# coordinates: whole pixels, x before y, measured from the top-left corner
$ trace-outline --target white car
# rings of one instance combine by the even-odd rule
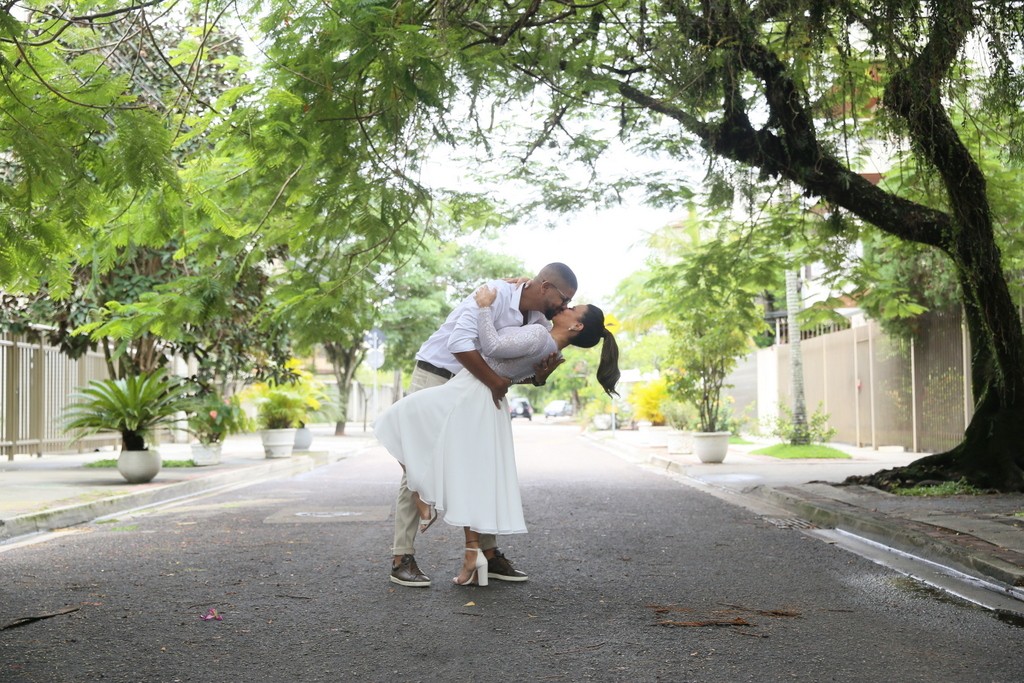
[[[524,397],[514,397],[509,399],[510,415],[511,418],[524,417],[532,422],[533,408],[528,399]]]
[[[571,416],[573,413],[573,408],[571,402],[564,400],[553,400],[544,409],[544,413],[545,417],[550,417]]]

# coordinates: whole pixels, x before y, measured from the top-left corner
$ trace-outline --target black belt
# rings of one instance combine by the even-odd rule
[[[416,366],[428,372],[446,379],[451,379],[454,375],[454,373],[442,368],[436,366],[428,362],[421,360],[416,360]]]

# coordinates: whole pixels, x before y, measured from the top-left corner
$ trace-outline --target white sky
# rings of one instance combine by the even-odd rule
[[[630,274],[644,267],[648,251],[645,245],[646,237],[673,220],[673,214],[663,209],[654,209],[640,205],[623,205],[615,207],[563,217],[553,229],[545,226],[515,228],[501,237],[496,246],[499,250],[520,258],[526,266],[528,275],[533,275],[546,263],[560,261],[571,267],[577,276],[579,285],[576,298],[578,302],[592,302],[600,306],[607,306],[618,284]]]
[[[529,275],[533,275],[545,264],[557,261],[565,263],[576,273],[579,285],[575,300],[607,305],[619,283],[630,274],[644,267],[648,252],[644,241],[667,224],[686,216],[685,208],[674,211],[646,207],[633,197],[641,192],[626,190],[623,195],[626,203],[608,208],[598,208],[565,215],[542,213],[533,223],[525,222],[507,230],[493,245],[495,249],[522,259]],[[470,150],[438,149],[426,166],[423,175],[433,186],[497,192],[511,202],[536,197],[535,191],[522,183],[496,179],[481,185],[479,175],[492,165],[501,178],[501,142],[495,140],[494,162],[482,160]],[[634,179],[667,168],[691,167],[678,160],[640,156],[615,139],[616,123],[588,122],[585,127],[610,127],[606,137],[612,143],[596,164],[603,180]],[[530,128],[544,111],[537,102],[529,101],[518,104],[507,104],[494,114],[500,122],[495,128],[509,127],[511,139],[515,139],[520,125]],[[576,168],[559,159],[557,150],[540,147],[533,150],[531,158],[558,165],[580,188],[588,185],[589,169]],[[699,183],[696,174],[701,172],[701,164],[693,164],[692,187]]]

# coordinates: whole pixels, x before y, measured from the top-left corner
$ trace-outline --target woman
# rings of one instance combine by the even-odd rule
[[[375,423],[375,436],[405,468],[410,490],[417,492],[424,531],[432,522],[430,505],[442,512],[446,523],[465,528],[466,550],[462,571],[452,581],[459,585],[487,585],[487,561],[479,546],[479,533],[506,534],[527,532],[521,506],[507,400],[502,399],[500,411],[495,409],[490,390],[466,369],[444,385],[412,393],[388,409]],[[490,306],[496,296],[495,291],[485,286],[475,292],[478,314],[478,330],[482,355],[496,372],[516,382],[534,375],[534,366],[553,352],[570,344],[589,349],[604,340],[597,379],[610,395],[620,374],[617,365],[618,349],[612,334],[605,329],[603,312],[595,306],[585,305],[565,309],[553,318],[550,332],[543,326],[534,324],[495,330]]]

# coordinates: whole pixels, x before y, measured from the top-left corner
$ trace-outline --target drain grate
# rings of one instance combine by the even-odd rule
[[[808,521],[797,517],[783,518],[762,517],[763,520],[779,528],[786,529],[815,529],[819,527]]]

